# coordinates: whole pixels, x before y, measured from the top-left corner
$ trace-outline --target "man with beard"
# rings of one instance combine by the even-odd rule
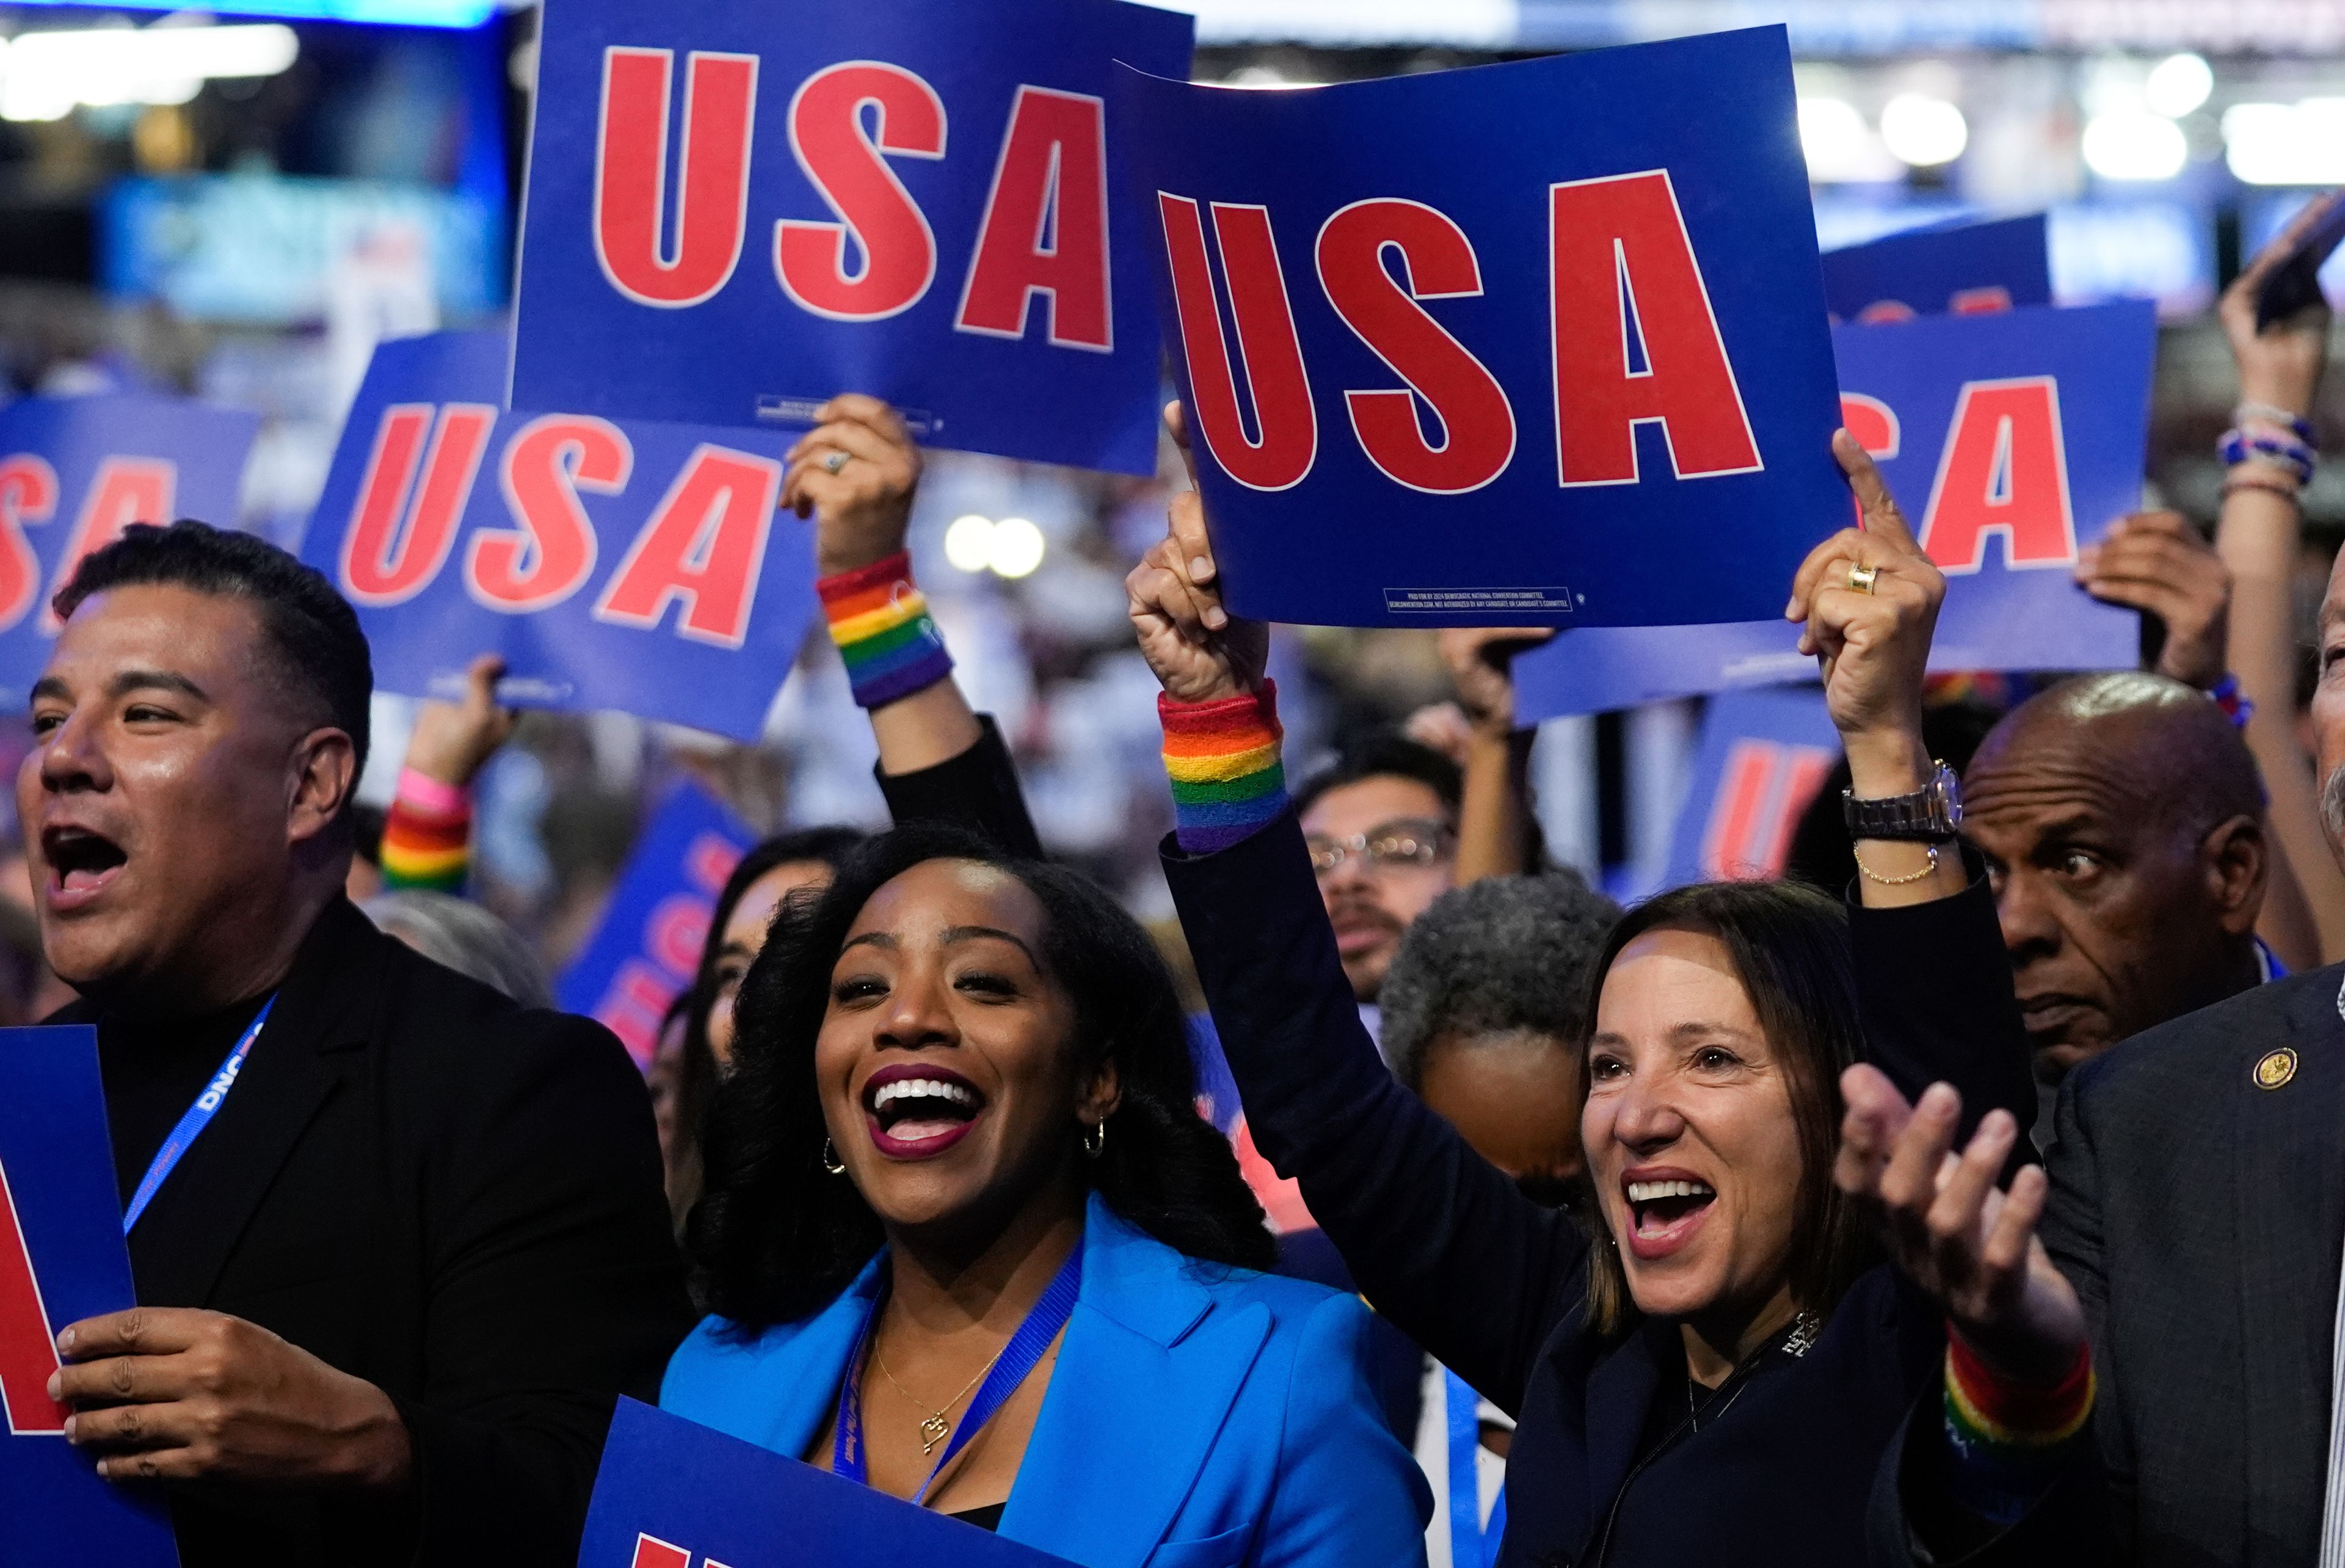
[[[1364,1009],[1373,1008],[1408,926],[1454,885],[1461,772],[1454,763],[1431,748],[1396,734],[1377,736],[1304,784],[1295,800],[1346,977]]]
[[[1983,742],[1964,778],[1964,837],[1985,857],[2040,1082],[2049,1094],[2072,1067],[2128,1036],[2221,1000],[2271,977],[2270,962],[2254,937],[2274,859],[2256,764],[2228,717],[2201,693],[2157,673],[2123,672],[2076,677],[2042,693],[2009,713]]]

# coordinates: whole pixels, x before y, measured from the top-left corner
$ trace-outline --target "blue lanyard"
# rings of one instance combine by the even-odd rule
[[[987,1376],[961,1421],[953,1429],[949,1445],[911,1500],[923,1502],[938,1476],[1013,1393],[1068,1322],[1079,1295],[1081,1273],[1081,1239],[1021,1323]],[[862,1439],[859,1389],[865,1355],[887,1295],[884,1280],[859,1331],[842,1383],[835,1421],[833,1469],[838,1475],[868,1486],[866,1445]]]
[[[166,1138],[131,1199],[121,1223],[127,1237],[191,1144],[208,1124],[232,1088],[247,1056],[274,1006],[275,995],[271,996],[241,1036],[223,1063]]]
[[[1506,1500],[1502,1490],[1486,1527],[1480,1518],[1477,1452],[1479,1449],[1478,1395],[1454,1372],[1444,1368],[1445,1405],[1448,1440],[1448,1512],[1453,1568],[1487,1568],[1494,1563],[1505,1528]]]

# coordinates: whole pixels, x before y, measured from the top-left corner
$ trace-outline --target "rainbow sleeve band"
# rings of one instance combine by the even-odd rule
[[[1275,818],[1288,804],[1280,748],[1284,734],[1276,715],[1274,683],[1265,680],[1258,693],[1203,703],[1187,703],[1159,694],[1159,713],[1164,734],[1163,757],[1174,800],[1176,841],[1190,854],[1210,854],[1236,844]]]
[[[829,631],[846,663],[855,702],[868,709],[878,708],[919,692],[949,676],[953,665],[922,594],[912,582],[909,553],[901,551],[868,567],[823,578],[817,584]]]
[[[466,791],[428,777],[411,768],[403,772],[386,819],[380,864],[386,887],[421,889],[455,894],[462,890],[467,875],[472,809]]]
[[[1954,1461],[1953,1489],[1964,1508],[1983,1520],[2006,1525],[2021,1518],[2051,1484],[2076,1443],[2086,1438],[2096,1393],[2089,1348],[2080,1347],[2074,1363],[2056,1385],[2019,1383],[1987,1365],[1950,1324],[1944,1381],[1944,1429]]]

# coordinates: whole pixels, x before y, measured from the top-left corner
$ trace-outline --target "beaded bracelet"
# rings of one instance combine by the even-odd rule
[[[2239,426],[2259,423],[2269,424],[2290,431],[2308,447],[2317,445],[2316,430],[2308,419],[2274,405],[2253,401],[2243,401],[2233,412],[2234,424]]]
[[[2208,693],[2208,696],[2224,712],[2236,728],[2243,731],[2247,728],[2255,710],[2255,703],[2243,694],[2239,682],[2236,674],[2227,673]]]
[[[2218,456],[2226,467],[2234,467],[2259,457],[2291,470],[2300,481],[2309,481],[2318,457],[2306,444],[2284,436],[2251,435],[2237,428],[2225,432],[2218,446]]]

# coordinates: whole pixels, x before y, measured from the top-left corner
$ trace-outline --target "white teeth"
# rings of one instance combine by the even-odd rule
[[[974,1095],[963,1086],[941,1080],[916,1079],[898,1079],[881,1086],[872,1096],[873,1109],[881,1108],[897,1099],[927,1098],[940,1098],[958,1104],[974,1108],[977,1102]]]
[[[1672,1198],[1715,1197],[1714,1191],[1708,1184],[1699,1181],[1679,1180],[1629,1182],[1627,1191],[1630,1202],[1642,1202]]]

